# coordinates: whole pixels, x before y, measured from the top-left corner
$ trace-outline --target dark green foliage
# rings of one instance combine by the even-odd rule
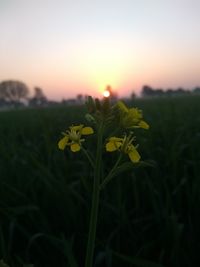
[[[126,103],[143,109],[145,120],[151,125],[149,130],[136,129],[135,134],[140,145],[138,149],[144,161],[149,160],[154,162],[153,167],[147,166],[128,170],[112,180],[101,194],[101,201],[97,232],[96,258],[95,263],[96,267],[146,266],[195,267],[200,265],[199,251],[200,227],[200,96],[162,99],[135,100],[134,103]],[[72,124],[86,123],[84,116],[86,110],[82,107],[63,107],[49,109],[0,112],[0,257],[12,267],[22,266],[29,263],[35,266],[44,267],[48,266],[71,267],[83,266],[85,257],[91,199],[92,171],[83,153],[62,152],[58,150],[57,143],[61,136],[60,132],[66,129]],[[105,173],[112,165],[117,155],[104,153],[104,169]],[[94,137],[88,137],[85,144],[95,151]]]

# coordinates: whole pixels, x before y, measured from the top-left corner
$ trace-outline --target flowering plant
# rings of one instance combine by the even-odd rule
[[[102,102],[89,96],[86,103],[88,111],[86,115],[87,122],[93,125],[91,126],[84,126],[83,124],[70,126],[68,130],[62,134],[65,136],[58,142],[59,149],[63,150],[69,147],[72,152],[76,152],[83,151],[94,169],[94,174],[92,198],[92,202],[88,241],[86,255],[85,267],[92,267],[94,254],[96,231],[98,212],[100,193],[104,188],[107,183],[121,172],[131,167],[132,168],[139,164],[141,157],[138,151],[138,143],[137,145],[133,130],[137,128],[149,129],[149,125],[143,119],[142,111],[136,108],[128,108],[122,101],[118,101],[115,105],[110,105],[110,98],[104,98]],[[114,165],[105,176],[103,174],[102,167],[103,163],[102,154],[103,150],[109,153],[113,152],[118,153],[118,157]],[[84,148],[83,144],[85,140],[83,137],[92,134],[96,134],[97,139],[96,150],[96,154],[92,157],[88,150]]]

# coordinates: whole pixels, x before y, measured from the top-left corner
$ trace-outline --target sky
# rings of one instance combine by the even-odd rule
[[[139,93],[143,85],[148,85],[154,88],[193,88],[200,85],[200,0],[194,0],[54,0],[0,0],[0,81],[11,79],[23,81],[32,91],[35,86],[41,87],[48,98],[58,100],[75,97],[80,93],[84,95],[100,96],[107,85],[111,85],[114,91],[120,96],[127,96],[134,92]]]

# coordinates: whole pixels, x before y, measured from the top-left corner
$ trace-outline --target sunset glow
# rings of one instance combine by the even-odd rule
[[[200,55],[199,51],[200,39],[200,19],[199,15],[200,1],[188,0],[181,1],[177,0],[161,1],[146,0],[136,1],[127,0],[77,1],[48,0],[40,1],[13,0],[0,2],[0,33],[2,42],[0,42],[0,81],[11,79],[23,81],[32,91],[34,86],[41,86],[49,99],[75,98],[79,93],[86,95],[101,96],[109,83],[119,96],[125,96],[130,95],[132,91],[139,93],[143,85],[147,84],[156,88],[175,88],[179,87],[192,88],[200,84],[199,74],[200,64]]]
[[[108,97],[110,96],[110,92],[107,90],[106,89],[103,93],[103,96],[107,98]]]

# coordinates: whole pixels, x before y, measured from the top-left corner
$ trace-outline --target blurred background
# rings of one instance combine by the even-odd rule
[[[100,96],[107,85],[111,85],[117,92],[120,97],[130,95],[132,91],[139,94],[143,85],[148,85],[154,88],[161,88],[165,89],[182,87],[186,89],[192,89],[199,85],[200,55],[199,51],[200,39],[200,21],[199,14],[200,4],[198,0],[127,0],[123,1],[105,0],[100,1],[82,0],[71,1],[67,0],[34,0],[0,0],[0,34],[1,38],[0,47],[0,81],[13,79],[22,81],[29,86],[32,94],[35,86],[43,88],[48,97],[52,100],[58,100],[76,97],[77,94]]]

